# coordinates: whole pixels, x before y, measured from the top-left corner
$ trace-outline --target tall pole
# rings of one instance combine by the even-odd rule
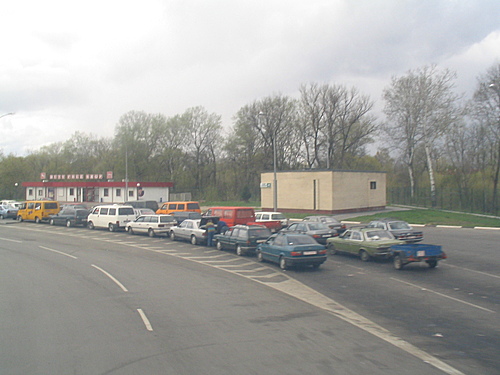
[[[276,153],[276,129],[274,126],[273,133],[273,171],[274,175],[273,182],[273,211],[277,213],[277,171],[276,158],[277,160]]]
[[[124,200],[124,204],[127,200],[128,196],[128,154],[127,145],[125,145],[125,151],[126,149],[125,156],[125,187]]]

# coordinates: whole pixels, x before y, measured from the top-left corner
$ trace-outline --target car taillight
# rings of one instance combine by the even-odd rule
[[[291,256],[301,256],[302,254],[302,252],[292,251],[291,254]]]
[[[327,253],[327,252],[326,248],[325,250],[320,250],[318,253],[318,254],[323,255]]]
[[[321,238],[321,235],[313,234],[315,235],[312,235],[313,238]]]

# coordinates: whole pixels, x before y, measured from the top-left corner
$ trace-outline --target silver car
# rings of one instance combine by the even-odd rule
[[[211,216],[209,217],[203,217],[200,219],[187,219],[177,226],[172,227],[170,231],[170,236],[171,240],[186,240],[190,241],[194,245],[207,243],[206,225],[209,220],[216,224],[217,224],[219,218]]]
[[[137,218],[133,221],[126,223],[126,231],[131,234],[147,234],[151,237],[162,235],[169,235],[171,229],[176,223],[175,219],[170,215],[160,215],[153,214],[149,215],[142,215]]]
[[[308,221],[299,222],[293,223],[283,230],[282,231],[286,232],[290,232],[301,233],[309,235],[315,239],[319,243],[325,245],[327,240],[332,237],[338,236],[338,232],[334,229],[331,229],[326,225],[320,222]]]

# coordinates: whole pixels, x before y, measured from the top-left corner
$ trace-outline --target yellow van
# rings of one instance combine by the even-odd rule
[[[183,211],[197,212],[201,214],[201,209],[199,203],[195,201],[173,201],[169,202],[165,202],[156,212],[156,214],[168,214],[176,212]]]
[[[30,221],[34,221],[39,224],[42,221],[48,221],[50,215],[56,215],[60,210],[59,202],[55,201],[45,200],[41,200],[39,201],[29,201],[23,202],[19,208],[17,218],[19,222],[26,220]]]

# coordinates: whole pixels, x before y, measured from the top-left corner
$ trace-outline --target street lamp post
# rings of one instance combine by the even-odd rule
[[[273,145],[272,143],[273,149],[273,202],[273,211],[277,213],[277,166],[276,145],[276,128],[274,125],[273,130],[273,141],[272,139]],[[266,116],[262,111],[260,112],[259,113],[259,117],[264,117]]]

